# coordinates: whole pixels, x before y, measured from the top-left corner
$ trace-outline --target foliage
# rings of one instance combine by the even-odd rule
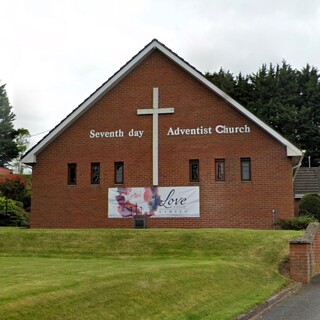
[[[31,203],[31,177],[27,179],[26,176],[12,174],[7,176],[0,177],[0,195],[5,196],[6,198],[22,202],[25,209],[29,211]]]
[[[26,185],[26,189],[22,199],[21,200],[23,203],[24,210],[25,210],[28,212],[30,212],[31,207],[31,203],[32,185],[32,175],[23,175],[27,183]]]
[[[15,140],[14,140],[17,145],[19,151],[18,156],[10,161],[7,165],[8,168],[12,169],[14,173],[21,174],[23,174],[26,170],[31,168],[29,166],[22,163],[21,160],[22,157],[27,150],[29,146],[30,140],[30,134],[28,130],[24,128],[17,129],[17,134]]]
[[[20,226],[24,224],[25,224],[26,220],[27,219],[26,214],[22,207],[24,205],[20,202],[5,198],[6,197],[0,197],[0,225],[3,226]]]
[[[14,140],[16,137],[17,133],[13,126],[13,122],[15,118],[15,116],[11,110],[12,108],[10,105],[5,88],[5,85],[1,85],[0,88],[0,167],[2,167],[13,158],[17,157],[19,152],[17,144]]]
[[[240,314],[265,300],[291,282],[278,273],[278,264],[288,253],[288,240],[299,236],[301,232],[291,231],[217,230],[213,229],[191,230],[158,230],[154,229],[136,230],[41,230],[9,228],[0,228],[0,272],[1,276],[0,305],[1,319],[124,319],[234,319]]]
[[[311,215],[315,217],[316,219],[320,220],[320,195],[316,194],[307,194],[302,197],[302,198],[299,203],[299,214],[302,215]]]
[[[30,135],[27,129],[22,128],[15,130],[13,123],[15,119],[15,115],[12,111],[12,107],[11,106],[6,92],[5,85],[0,85],[0,167],[4,167],[6,165],[11,161],[16,158],[21,156],[27,149]]]
[[[276,66],[264,64],[257,72],[250,75],[243,76],[241,73],[236,77],[229,71],[225,72],[222,68],[218,72],[213,74],[207,73],[206,77],[213,83],[273,128],[306,152],[304,160],[304,166],[308,160],[308,156],[310,156],[312,166],[319,166],[320,162],[320,114],[318,106],[320,99],[320,75],[317,69],[307,64],[302,70],[295,70],[287,63],[284,60],[281,65],[277,64]]]
[[[295,218],[281,219],[279,220],[278,224],[282,230],[303,230],[307,228],[310,223],[314,222],[318,222],[318,221],[314,216],[310,215],[300,215],[302,216],[293,217]]]
[[[0,190],[3,196],[7,197],[7,198],[19,201],[22,201],[26,192],[27,188],[27,181],[25,177],[21,175],[17,175],[13,174],[12,175],[4,176],[5,177],[0,177]]]

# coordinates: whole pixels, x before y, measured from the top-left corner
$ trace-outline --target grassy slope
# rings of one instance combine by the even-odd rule
[[[288,253],[288,240],[297,236],[298,232],[270,231],[229,230],[206,229],[202,230],[27,230],[8,228],[0,228],[0,309],[1,319],[202,319],[230,319],[268,298],[273,293],[289,283],[289,280],[278,274],[278,262]]]

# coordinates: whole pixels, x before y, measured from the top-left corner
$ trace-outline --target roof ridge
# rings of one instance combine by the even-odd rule
[[[175,63],[196,79],[206,86],[212,91],[223,99],[259,127],[264,130],[275,139],[286,147],[287,156],[296,157],[302,157],[302,152],[290,142],[248,110],[228,95],[205,78],[204,74],[163,44],[158,39],[153,39],[124,65],[103,83],[90,95],[63,119],[45,136],[23,156],[22,161],[31,164],[36,162],[36,155],[40,152],[58,136],[63,132],[98,100],[116,85],[142,61],[151,54],[154,50],[158,50]]]
[[[118,74],[135,58],[153,42],[156,41],[160,43],[157,39],[154,39],[151,41],[128,61],[115,72],[94,91],[86,98],[75,108],[65,117],[54,127],[35,145],[23,155],[23,159],[25,157],[36,147],[48,136],[58,127],[66,120],[76,111],[87,101],[92,97],[104,86],[113,78]]]

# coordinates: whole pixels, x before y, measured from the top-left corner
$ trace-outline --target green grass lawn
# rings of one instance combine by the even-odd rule
[[[281,260],[288,255],[288,240],[298,236],[302,232],[284,231],[262,231],[221,229],[169,230],[150,229],[142,230],[117,230],[113,229],[83,230],[34,230],[11,228],[0,228],[0,319],[86,319],[231,319],[260,303],[291,282],[278,273],[278,266]]]

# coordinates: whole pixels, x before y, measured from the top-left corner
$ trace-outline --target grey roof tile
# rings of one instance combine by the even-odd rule
[[[294,181],[294,191],[297,198],[297,195],[302,195],[310,193],[315,193],[319,194],[320,192],[320,167],[310,167],[312,168],[304,167],[300,167]]]

